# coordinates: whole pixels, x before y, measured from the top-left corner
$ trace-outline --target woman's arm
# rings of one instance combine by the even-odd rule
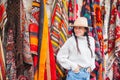
[[[69,48],[70,44],[69,43],[71,42],[67,41],[65,43],[60,49],[57,55],[57,60],[62,67],[65,67],[63,68],[70,70],[68,69],[72,69],[74,71],[78,66],[78,65],[74,63],[69,60],[69,56],[70,52],[68,51],[70,51]]]

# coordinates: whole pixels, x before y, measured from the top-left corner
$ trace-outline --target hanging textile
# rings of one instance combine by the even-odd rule
[[[5,7],[6,1],[4,0],[2,1],[0,1],[0,80],[6,80],[6,71],[5,58],[5,54],[3,50],[3,43],[2,42],[4,38],[4,32],[3,34],[5,26],[7,20],[6,15],[6,5]]]
[[[118,55],[120,50],[120,12],[117,8],[116,17],[116,21],[115,34],[115,54]],[[119,5],[120,7],[120,3],[119,1]],[[117,7],[118,7],[118,6],[117,5]]]
[[[51,80],[51,76],[50,67],[50,51],[49,53],[50,49],[48,48],[49,51],[48,52],[46,55],[46,63],[45,68],[46,66],[44,77],[46,78],[43,80]],[[49,36],[48,37],[48,42],[49,40]],[[48,46],[49,48],[49,43]],[[49,35],[49,33],[47,34]]]
[[[30,49],[31,51],[30,52],[35,55],[37,55],[38,47],[38,25],[34,23],[32,23],[29,25],[30,37]]]
[[[12,0],[14,1],[7,1],[7,6],[8,4],[6,11],[8,15],[7,14],[8,18],[7,25],[5,27],[5,37],[4,41],[5,39],[4,43],[6,43],[4,47],[6,51],[6,57],[5,55],[6,63],[6,73],[9,80],[16,80],[17,78],[17,66],[21,65],[22,64],[22,60],[20,57],[19,60],[16,60],[19,58],[17,57],[18,55],[21,56],[21,52],[22,54],[21,49],[22,41],[23,40],[18,40],[21,45],[19,45],[19,50],[17,54],[16,51],[17,45],[14,44],[16,44],[15,40],[16,42],[15,38],[16,34],[15,36],[16,31],[15,30],[17,26],[19,28],[20,29],[18,25],[20,25],[20,20],[19,22],[20,17],[19,13],[21,12],[17,11],[18,10],[20,9],[19,6],[16,5],[17,2],[18,4],[21,3],[17,0]],[[20,39],[20,35],[19,37],[18,32],[19,34],[21,33],[19,29],[17,32],[18,39]],[[16,66],[16,65],[18,62],[19,64]],[[18,24],[13,23],[15,22]],[[15,9],[16,13],[14,11]],[[16,48],[14,47],[16,46],[16,47]]]
[[[28,35],[28,31],[29,30],[25,29],[29,27],[26,25],[24,24],[25,18],[24,18],[25,16],[23,15],[24,13],[22,1],[16,0],[11,0],[13,1],[8,1],[7,4],[8,4],[7,9],[8,18],[7,25],[5,27],[5,37],[4,41],[5,45],[4,47],[6,51],[6,66],[7,76],[9,80],[14,80],[19,79],[17,80],[25,79],[29,79],[29,80],[33,79],[32,76],[32,72],[33,72],[31,67],[32,63],[32,59],[31,56],[29,49],[29,43],[27,43],[28,37],[27,39]],[[23,14],[20,15],[20,14],[23,9]],[[24,27],[26,26],[26,28]],[[25,45],[26,44],[28,45]]]
[[[78,16],[77,13],[78,15],[78,4],[77,0],[69,0],[68,9],[68,13],[69,11],[68,15],[69,23],[73,23],[74,21]]]
[[[92,4],[90,3],[93,3],[87,0],[84,0],[82,4],[82,8],[80,16],[82,16],[86,17],[88,21],[88,25],[91,26],[92,26],[91,19],[91,12],[90,14],[91,10],[90,9]]]
[[[110,0],[106,0],[102,3],[104,4],[102,5],[104,10],[104,14],[103,18],[104,20],[102,21],[104,21],[103,25],[103,29],[104,43],[105,47],[104,50],[105,54],[107,54],[108,48],[108,29],[110,16]]]
[[[69,0],[68,3],[68,19],[69,25],[73,24],[76,18],[80,17],[81,15],[82,10],[81,12],[82,8],[83,0]],[[68,36],[71,36],[72,34],[72,27],[68,27]]]
[[[0,80],[6,80],[6,72],[5,61],[4,56],[3,47],[1,39],[1,34],[0,37]]]
[[[29,4],[28,2],[27,4],[28,1],[26,0],[25,2],[24,0],[20,2],[20,19],[21,25],[20,23],[21,28],[21,32],[23,36],[22,39],[23,37],[23,58],[24,64],[25,70],[24,68],[24,73],[19,76],[19,78],[25,77],[30,80],[33,80],[33,76],[34,72],[33,67],[33,62],[32,55],[30,51],[30,43],[29,36],[30,38],[29,34],[29,30],[30,18],[30,12],[32,4],[32,0],[29,0]]]
[[[68,14],[67,9],[68,11],[67,6],[67,1],[65,0],[60,0],[62,1],[56,0],[54,7],[53,13],[52,14],[51,23],[50,30],[51,36],[51,40],[53,48],[54,55],[56,55],[59,49],[64,43],[67,39],[68,37]],[[56,62],[56,68],[57,74],[56,72],[57,76],[56,80],[59,80],[65,78],[65,73],[64,75],[65,72],[63,68]]]
[[[104,52],[105,56],[104,60],[105,70],[104,68],[105,72],[104,79],[107,79],[107,75],[108,77],[109,73],[107,73],[107,68],[108,68],[106,64],[108,59],[108,30],[110,17],[110,0],[106,0],[101,3],[102,7],[101,5],[103,12],[102,10],[103,18],[103,31],[104,45]],[[112,71],[113,70],[109,71],[112,72]],[[111,74],[111,73],[110,72],[110,74]],[[112,76],[111,75],[111,77],[112,77]]]
[[[82,8],[83,0],[77,0],[78,4],[78,9],[77,16],[80,17],[81,16],[81,12]]]
[[[108,52],[109,56],[113,54],[111,53],[115,52],[113,51],[115,44],[114,43],[115,35],[114,31],[115,29],[115,25],[116,15],[116,11],[117,11],[115,2],[111,2],[114,4],[112,4],[111,13],[110,24],[109,29],[109,33],[108,38],[109,36],[108,47]]]
[[[38,73],[39,67],[41,67],[45,69],[44,71],[44,75],[45,74],[43,78],[45,79],[43,80],[56,80],[56,73],[55,66],[55,62],[53,54],[52,46],[50,44],[52,43],[50,43],[51,41],[50,40],[52,39],[48,38],[49,42],[48,46],[47,44],[48,48],[49,48],[47,53],[46,54],[46,58],[44,62],[44,67],[38,64],[40,63],[37,63],[41,60],[43,59],[38,60],[39,54],[40,52],[37,50],[40,50],[40,47],[38,47],[38,43],[41,44],[41,42],[40,42],[42,38],[39,38],[39,42],[38,41],[38,33],[39,33],[39,37],[43,34],[42,31],[41,25],[40,26],[39,28],[38,26],[39,22],[39,18],[37,18],[41,15],[42,16],[41,19],[42,20],[43,15],[45,15],[43,12],[43,7],[41,7],[40,2],[39,2],[35,0],[34,2],[33,0],[33,6],[32,10],[31,23],[29,26],[30,32],[30,42],[31,52],[33,55],[34,67],[34,71],[35,75],[34,76],[34,80],[38,80],[39,79],[39,75],[43,75],[43,73],[41,74]],[[41,31],[39,32],[38,29],[40,29]],[[45,27],[47,28],[47,26],[42,26]],[[45,4],[44,7],[46,7]],[[42,55],[43,53],[43,52],[41,53]],[[44,19],[46,19],[45,17]],[[43,24],[41,23],[39,24]],[[49,34],[48,35],[49,37]]]
[[[39,31],[41,34],[40,33],[39,38],[40,40],[38,41],[41,41],[40,45],[39,49],[40,47],[39,60],[39,70],[38,68],[39,72],[38,70],[39,73],[38,78],[39,76],[38,80],[44,80],[45,67],[46,57],[46,56],[48,52],[48,21],[46,9],[46,1],[45,0],[41,0],[40,2],[41,6],[40,4],[40,10],[41,14],[40,12],[40,18]]]
[[[32,24],[31,23],[31,28],[32,31],[30,32],[31,33],[33,31],[34,31],[35,34],[36,32],[36,35],[34,35],[34,38],[37,38],[35,40],[37,41],[33,42],[32,39],[32,35],[30,36],[31,38],[31,51],[34,49],[35,53],[33,53],[34,55],[33,54],[34,68],[34,80],[39,80],[39,71],[38,73],[39,69],[39,58],[40,52],[41,38],[40,40],[41,36],[39,35],[42,35],[43,26],[42,24],[40,29],[39,25],[41,24],[39,24],[40,20],[39,19],[41,11],[40,8],[41,4],[40,6],[41,2],[39,1],[34,0],[33,3],[32,7],[33,5],[32,12],[32,17],[31,22]],[[34,42],[34,46],[36,45],[37,48],[34,47],[34,48],[32,46]],[[33,27],[34,29],[33,30],[32,29],[32,25]],[[38,31],[37,29],[38,26]],[[42,31],[39,31],[40,30]]]
[[[101,62],[99,67],[98,74],[100,74],[96,76],[98,76],[98,80],[103,80],[104,78],[104,45],[103,34],[102,30],[103,26],[102,28],[103,24],[102,19],[103,21],[102,17],[101,8],[99,4],[96,4],[97,2],[94,4],[94,8],[95,16],[96,26],[95,27],[97,31],[98,39],[100,46],[100,55],[103,61]],[[99,3],[99,2],[98,1],[98,3]]]
[[[2,41],[4,38],[4,29],[7,19],[6,9],[7,5],[6,6],[7,1],[6,0],[2,0],[1,2],[0,0],[0,34],[3,34],[1,35],[2,37]]]
[[[114,40],[115,40],[115,33],[114,33],[115,32],[115,24],[114,24],[116,19],[116,11],[118,11],[116,10],[116,3],[114,1],[111,1],[111,16],[110,16],[110,24],[109,24],[109,30],[108,30],[108,56],[109,58],[108,58],[109,60],[107,64],[110,64],[106,66],[111,67],[112,65],[111,61],[113,62],[115,57],[114,57],[114,50],[113,50],[115,46]],[[110,61],[110,60],[112,60]],[[113,57],[112,56],[113,56]],[[111,57],[112,57],[112,58]]]
[[[109,23],[108,34],[108,59],[106,64],[107,68],[107,70],[106,74],[111,74],[110,73],[110,72],[112,69],[115,70],[115,66],[116,64],[117,66],[116,61],[115,51],[118,52],[116,51],[120,49],[118,48],[119,49],[115,49],[115,42],[116,44],[115,37],[116,39],[117,41],[117,37],[115,36],[119,36],[117,35],[119,34],[115,33],[115,28],[117,32],[117,30],[118,26],[116,29],[116,22],[117,12],[117,8],[116,3],[118,3],[114,0],[111,0],[111,10],[110,14],[111,12],[110,17],[110,23],[109,21],[110,25]],[[107,76],[107,78],[112,79],[114,78],[108,75]],[[115,63],[115,65],[113,65],[114,61]],[[116,75],[116,74],[113,74],[113,76]],[[118,44],[119,45],[118,43],[116,46],[116,48]],[[112,72],[114,73],[114,71]]]
[[[32,6],[31,17],[31,23],[29,25],[30,41],[30,51],[33,56],[33,60],[34,70],[34,80],[37,80],[38,79],[38,75],[36,74],[38,70],[38,66],[39,68],[38,63],[38,55],[39,57],[38,53],[39,55],[38,50],[38,31],[39,29],[38,24],[39,20],[40,6],[40,2],[35,0],[33,0]]]
[[[49,48],[50,60],[50,69],[51,73],[50,71],[51,75],[51,80],[56,80],[56,70],[55,59],[53,51],[53,49],[50,37],[50,32],[49,35]],[[47,79],[49,80],[49,78]]]
[[[49,51],[47,55],[46,64],[46,71],[45,76],[46,74],[45,79],[46,80],[56,80],[56,72],[55,59],[53,51],[53,49],[50,37],[50,33],[48,33],[49,39]]]
[[[89,34],[94,37],[95,41],[95,45],[96,49],[95,48],[96,58],[96,67],[92,73],[91,74],[91,79],[96,80],[94,79],[101,80],[102,80],[104,76],[103,73],[104,67],[103,63],[104,64],[103,62],[104,58],[104,46],[103,37],[102,26],[103,24],[102,19],[101,8],[99,4],[101,2],[98,0],[93,0],[95,1],[91,0],[84,0],[83,3],[81,12],[81,16],[83,16],[87,18],[88,20],[88,25],[93,27],[94,28],[90,28],[90,32]]]
[[[37,53],[38,49],[38,25],[34,23],[32,23],[29,25],[30,39],[30,50],[32,51],[30,51],[33,56],[33,61],[34,71],[33,71],[35,74],[38,67],[38,57]],[[34,74],[33,76],[35,77]]]
[[[114,61],[113,66],[113,78],[111,79],[119,80],[120,78],[120,65],[119,64],[120,60],[120,56],[118,56],[118,58]]]
[[[68,32],[66,31],[68,31],[67,28],[68,23],[67,20],[68,19],[67,14],[67,10],[64,10],[64,6],[62,1],[57,1],[55,5],[55,7],[53,11],[52,17],[52,21],[50,29],[51,28],[50,34],[51,32],[51,37],[54,50],[55,55],[59,49],[64,43],[66,41]]]
[[[12,29],[8,29],[10,30],[6,32],[8,32],[7,36],[8,34],[7,42],[6,55],[6,68],[7,74],[6,72],[8,79],[12,80],[16,80],[17,78],[16,73],[17,75],[16,71],[15,58],[14,49],[12,48],[16,45],[14,45],[15,42],[13,40],[13,30]],[[8,43],[9,43],[9,44],[8,45]]]
[[[116,60],[114,61],[113,68],[113,79],[118,80],[120,79],[120,11],[118,7],[120,6],[120,2],[119,0],[116,4],[117,8],[116,17],[116,21],[115,34],[115,50]]]
[[[46,1],[45,0],[41,0],[40,3],[40,13],[39,17],[40,21],[39,20],[40,24],[39,22],[39,28],[38,43],[38,56],[39,54],[38,66],[39,66],[37,71],[35,73],[36,78],[35,76],[34,79],[35,80],[44,80],[45,78],[44,79],[45,70],[45,66],[48,50],[48,21],[45,4],[46,4]]]

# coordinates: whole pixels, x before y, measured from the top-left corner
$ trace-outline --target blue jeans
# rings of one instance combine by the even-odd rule
[[[67,77],[66,80],[90,80],[90,74],[91,73],[87,72],[87,68],[81,68],[79,72],[78,73],[74,73],[72,70],[68,71]]]

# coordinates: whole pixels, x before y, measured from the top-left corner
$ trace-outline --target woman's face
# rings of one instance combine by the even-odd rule
[[[78,36],[84,36],[84,34],[86,31],[87,30],[83,27],[75,26],[74,29],[75,35]]]

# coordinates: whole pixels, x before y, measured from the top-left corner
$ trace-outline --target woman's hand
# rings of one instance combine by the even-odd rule
[[[87,69],[87,72],[91,73],[89,72],[91,72],[91,68],[89,66]]]
[[[80,68],[78,67],[72,72],[77,73],[78,73]]]

